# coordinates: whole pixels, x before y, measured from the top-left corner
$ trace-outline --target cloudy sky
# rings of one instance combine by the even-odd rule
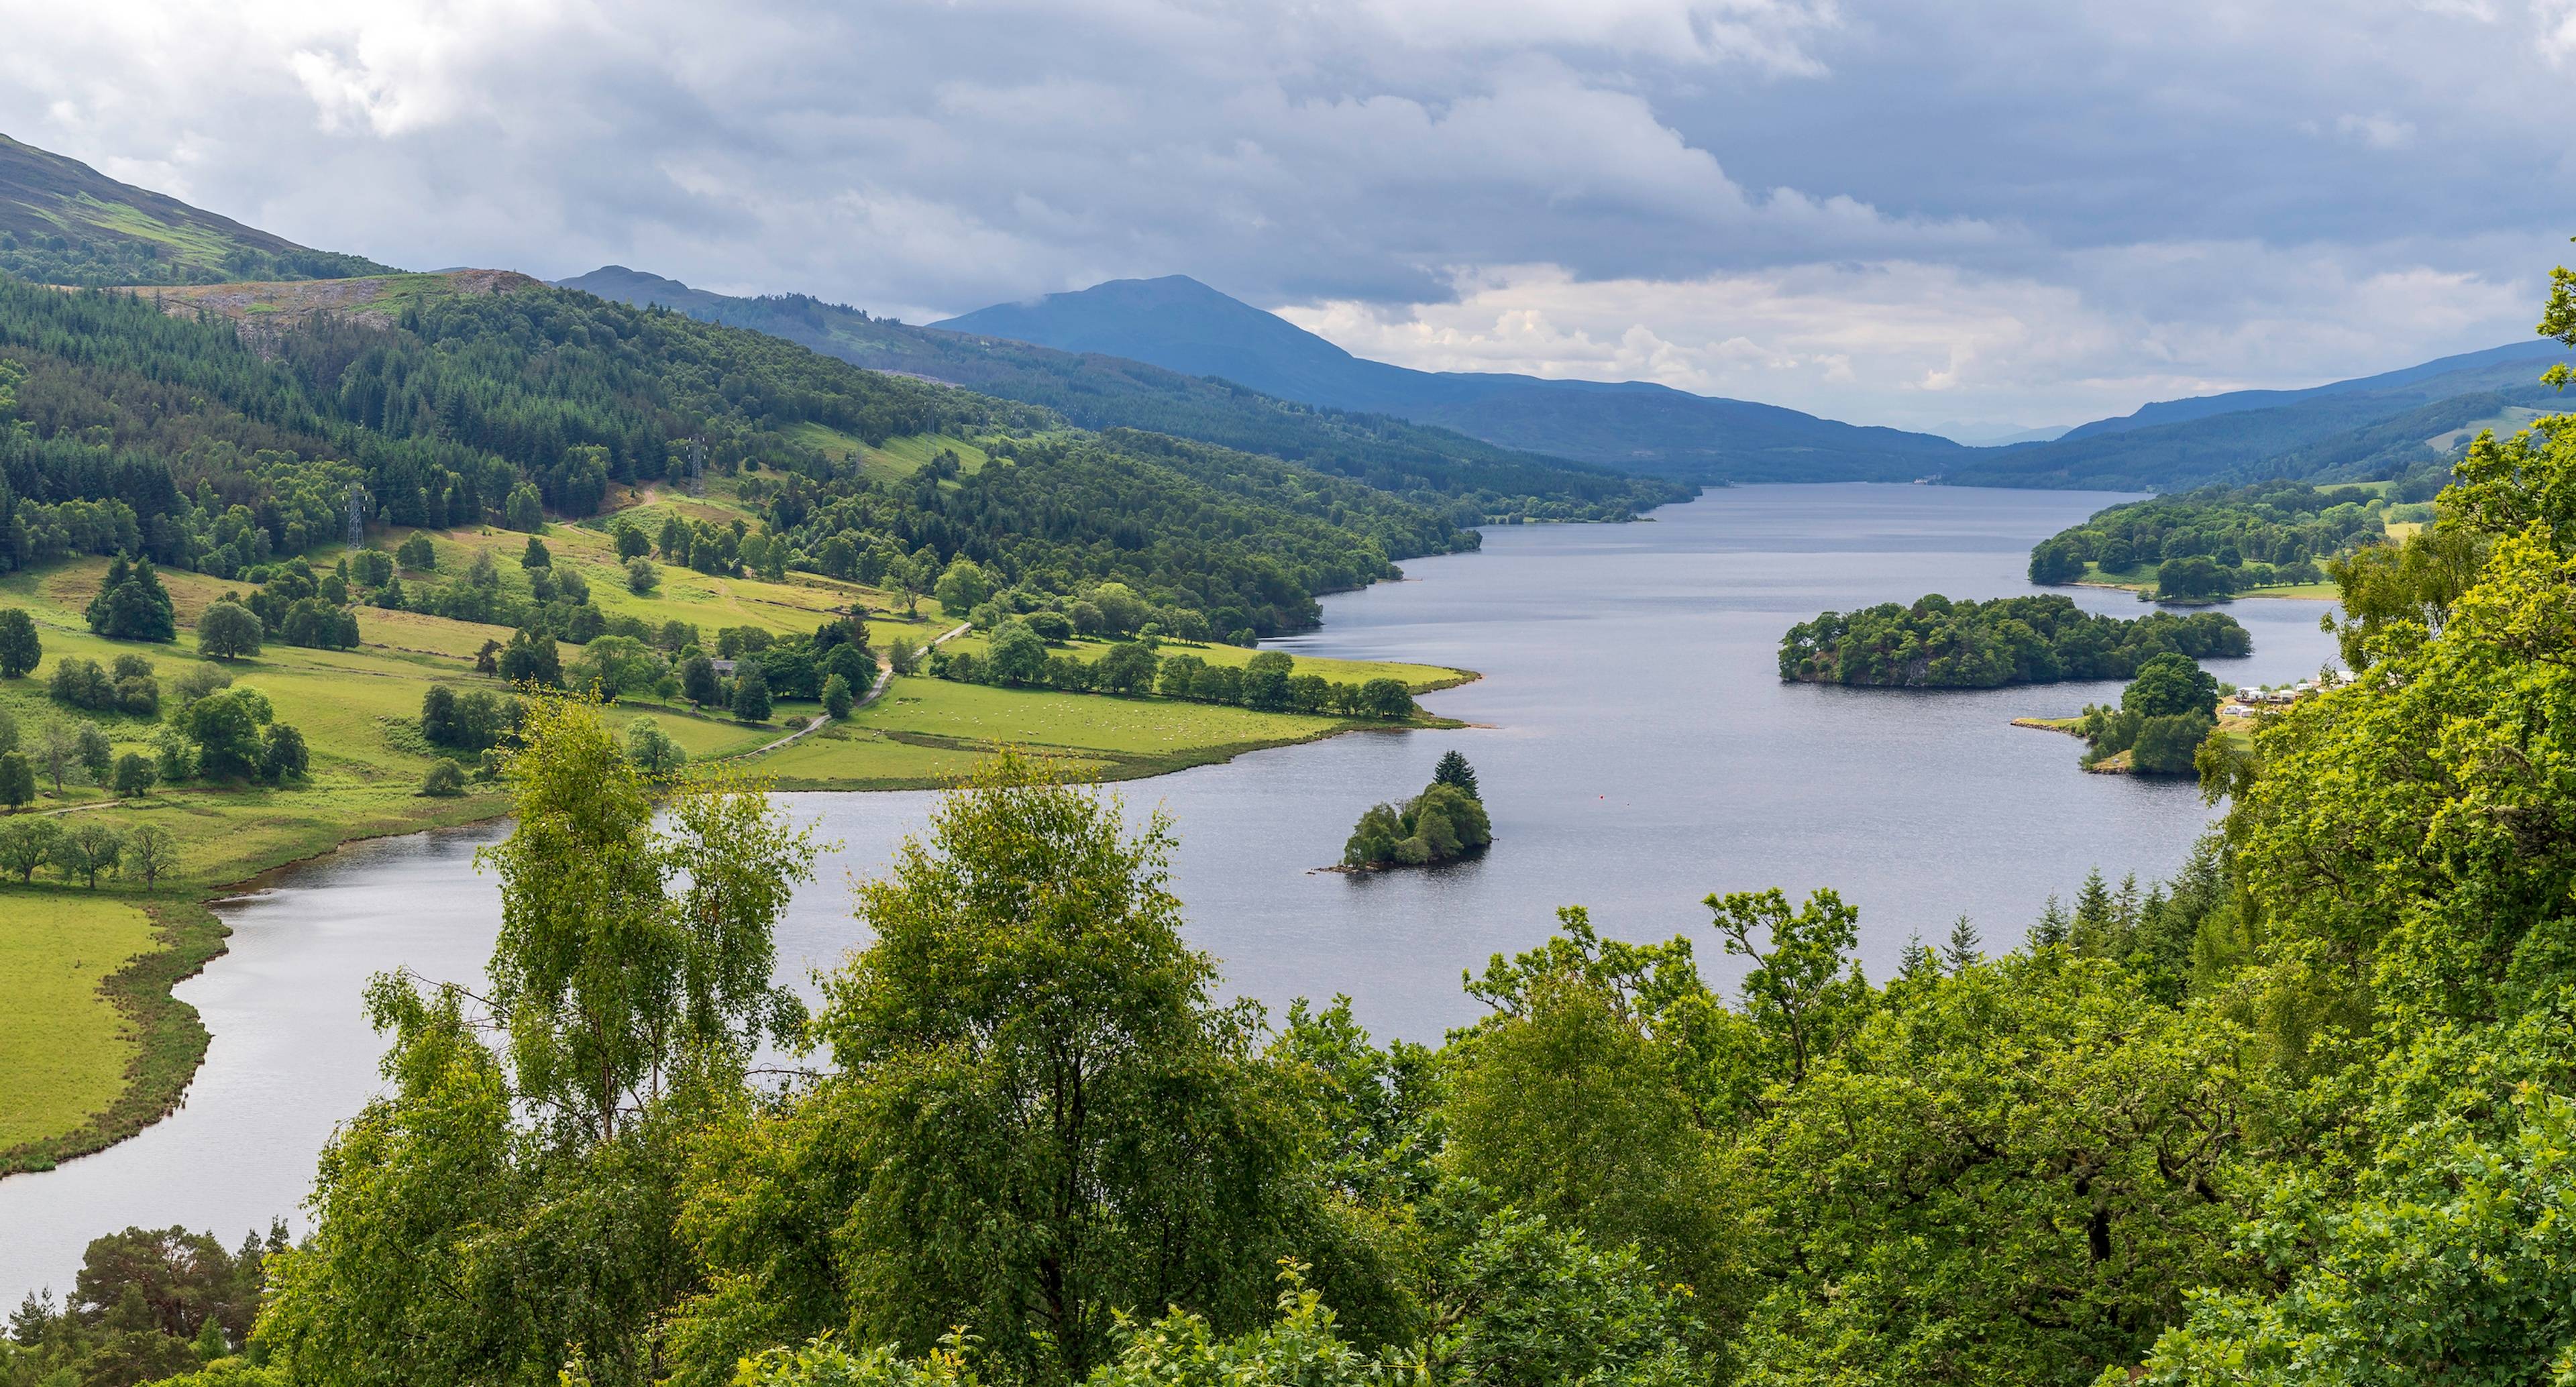
[[[558,278],[614,261],[730,292],[801,290],[917,321],[1116,277],[1187,273],[1374,357],[1425,367],[1653,381],[1857,420],[1965,433],[2074,422],[2208,389],[2308,384],[2527,337],[2545,277],[2575,231],[2576,0],[1882,2],[1878,0],[970,0],[593,4],[551,0],[194,5],[0,0],[0,131],[305,242],[409,266],[500,265]]]

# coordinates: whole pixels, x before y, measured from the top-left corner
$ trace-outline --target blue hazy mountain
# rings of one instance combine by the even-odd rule
[[[1775,406],[1702,396],[1646,382],[1598,383],[1496,373],[1423,372],[1359,357],[1314,334],[1183,275],[1146,280],[1120,280],[1023,302],[1000,304],[931,325],[949,331],[1142,361],[1188,375],[1217,377],[1263,393],[1322,406],[1392,415],[1449,429],[1505,447],[1694,481],[1908,480],[1945,471],[1972,455],[1950,439],[1893,429],[1850,425]]]

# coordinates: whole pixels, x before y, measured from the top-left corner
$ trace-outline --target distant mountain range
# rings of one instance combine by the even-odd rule
[[[361,257],[314,250],[169,197],[108,178],[87,165],[0,135],[0,272],[43,283],[87,285],[151,285],[348,277],[387,273],[390,268]]]
[[[1979,450],[1942,478],[1955,484],[2172,491],[2218,482],[2247,482],[2277,477],[2336,481],[2392,477],[2444,467],[2479,427],[2515,428],[2535,410],[2559,408],[2559,396],[2536,380],[2547,363],[2568,355],[2555,341],[2539,340],[2438,359],[2405,369],[2303,389],[2242,391],[2150,404],[2126,416],[2080,425],[2055,441]]]
[[[935,328],[1137,360],[1187,374],[1222,378],[1270,395],[1334,408],[1382,413],[1454,430],[1502,446],[1690,481],[1791,481],[1910,480],[1943,472],[1971,456],[1960,444],[1934,435],[1839,423],[1781,407],[1697,395],[1646,382],[1604,383],[1493,373],[1423,372],[1353,356],[1333,343],[1187,277],[1177,275],[1148,280],[1120,280],[1020,303],[1000,304],[931,325]]]
[[[1516,512],[1560,519],[1614,518],[1688,496],[1686,485],[1501,447],[1448,430],[1388,416],[1330,409],[1130,360],[911,326],[803,295],[732,297],[617,265],[558,282],[563,286],[638,305],[656,305],[707,321],[762,331],[864,367],[927,379],[1052,409],[1080,428],[1149,431],[1275,456],[1429,502],[1445,498],[1494,514]]]
[[[1514,374],[1422,372],[1356,357],[1324,339],[1183,276],[1121,281],[977,311],[922,329],[800,295],[733,298],[613,265],[562,283],[608,297],[771,333],[866,367],[932,379],[1051,408],[1079,427],[1152,431],[1282,457],[1418,497],[1564,519],[1629,513],[1679,496],[1689,482],[1936,479],[1962,485],[2170,490],[2279,476],[2328,480],[2438,473],[2480,427],[2509,429],[2566,403],[2535,380],[2543,364],[2566,354],[2555,342],[2531,341],[2301,390],[2239,391],[2150,404],[2125,416],[2082,424],[2053,439],[1974,448],[1931,434],[1845,424],[1774,406],[1695,395],[1654,384],[1551,380]],[[57,285],[163,285],[362,277],[393,272],[364,257],[325,252],[105,176],[77,161],[0,136],[0,273]]]

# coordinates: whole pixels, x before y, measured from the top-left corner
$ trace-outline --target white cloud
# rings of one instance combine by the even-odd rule
[[[899,0],[856,9],[812,0],[748,0],[719,8],[664,0],[386,0],[373,4],[0,0],[0,129],[305,242],[411,265],[501,264],[559,276],[614,260],[726,290],[805,290],[917,319],[1117,276],[1187,272],[1256,303],[1286,303],[1348,345],[1420,364],[1661,381],[1869,419],[2072,419],[2202,387],[2298,383],[2506,339],[2525,328],[2576,167],[2555,124],[2576,39],[2576,0],[2353,0],[2328,24],[2288,0],[1994,0],[1971,8],[1839,0]]]

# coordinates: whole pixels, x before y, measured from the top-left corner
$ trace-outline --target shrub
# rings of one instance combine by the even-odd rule
[[[397,559],[402,567],[423,571],[434,571],[438,565],[434,547],[426,534],[416,532],[404,540],[396,552]]]
[[[434,762],[425,775],[420,795],[436,797],[460,797],[465,791],[466,784],[463,768],[453,760],[441,759]]]

